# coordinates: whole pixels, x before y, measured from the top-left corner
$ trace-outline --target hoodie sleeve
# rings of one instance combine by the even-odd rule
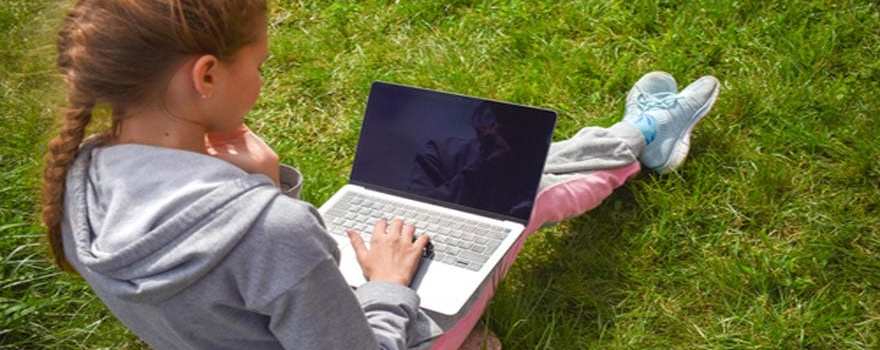
[[[289,197],[299,199],[300,194],[303,182],[303,176],[295,167],[284,164],[279,165],[279,172],[280,188],[283,193]]]
[[[411,289],[393,284],[373,282],[367,283],[357,291],[367,299],[359,302],[342,277],[332,259],[327,259],[319,264],[299,283],[264,306],[263,311],[270,315],[269,328],[286,349],[408,349],[407,332],[412,320],[418,319],[418,297]]]
[[[338,269],[338,250],[335,243],[326,232],[318,211],[308,203],[282,196],[269,211],[267,221],[279,220],[283,223],[268,223],[264,226],[272,232],[264,232],[268,238],[259,254],[265,261],[277,262],[294,261],[304,268],[291,270],[287,276],[265,276],[266,271],[284,272],[276,266],[253,267],[248,270],[265,273],[263,277],[268,283],[288,283],[284,288],[268,288],[271,292],[259,295],[253,305],[256,311],[269,316],[269,329],[287,349],[403,349],[424,343],[440,334],[440,330],[432,320],[418,308],[419,296],[410,288],[390,283],[370,282],[363,285],[354,293]],[[276,215],[276,210],[287,215]],[[309,256],[308,261],[297,261]],[[291,244],[290,239],[301,242]],[[264,259],[274,255],[278,258]],[[317,244],[302,244],[310,241]],[[290,277],[295,273],[297,278]]]
[[[396,284],[384,282],[368,282],[357,289],[355,293],[378,342],[381,349],[400,349],[424,345],[429,340],[442,333],[438,326],[424,313],[419,310],[419,298],[415,291],[410,288]]]

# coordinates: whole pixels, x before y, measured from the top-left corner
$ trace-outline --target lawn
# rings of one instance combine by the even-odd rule
[[[609,126],[622,115],[625,93],[641,75],[655,69],[672,72],[682,86],[704,74],[716,75],[723,83],[719,103],[695,132],[690,160],[676,173],[664,176],[643,173],[612,195],[599,209],[536,234],[529,242],[483,318],[507,348],[582,349],[586,348],[781,349],[880,349],[880,5],[871,1],[462,1],[423,1],[307,2],[274,0],[271,21],[271,57],[264,72],[264,94],[247,122],[273,146],[284,162],[297,165],[306,175],[303,197],[318,206],[347,180],[370,81],[385,80],[547,107],[560,112],[554,139],[561,140],[587,125]],[[36,214],[41,158],[53,127],[52,116],[64,97],[53,64],[53,35],[66,0],[5,0],[0,8],[0,238],[0,349],[144,348],[78,279],[62,275],[46,261]]]

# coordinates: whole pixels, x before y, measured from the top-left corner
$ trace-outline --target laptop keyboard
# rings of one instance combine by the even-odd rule
[[[431,242],[425,253],[425,258],[475,271],[479,270],[498,247],[504,238],[510,233],[510,229],[480,222],[473,221],[427,209],[358,193],[348,192],[327,211],[323,217],[329,233],[337,235],[346,236],[345,230],[350,228],[360,232],[364,240],[369,242],[376,222],[380,217],[390,221],[395,218],[399,218],[415,226],[415,235],[428,234],[431,238]]]

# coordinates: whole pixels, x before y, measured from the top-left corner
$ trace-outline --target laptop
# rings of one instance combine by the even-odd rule
[[[319,208],[329,233],[339,244],[341,255],[340,268],[347,282],[356,288],[366,282],[345,230],[350,228],[360,232],[368,246],[375,223],[379,219],[399,218],[415,226],[415,235],[428,234],[431,238],[411,285],[420,297],[423,308],[447,315],[456,315],[527,227],[556,122],[556,113],[550,110],[384,82],[374,82],[371,87],[349,182]]]

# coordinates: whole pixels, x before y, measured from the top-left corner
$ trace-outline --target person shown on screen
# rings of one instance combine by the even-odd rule
[[[521,191],[510,191],[499,194],[498,188],[511,188],[503,185],[512,178],[506,175],[513,169],[509,169],[510,159],[514,156],[511,146],[503,133],[504,125],[500,124],[491,103],[482,102],[475,108],[471,118],[474,134],[472,138],[449,137],[445,139],[428,141],[417,154],[410,175],[408,191],[437,199],[483,209],[511,213],[515,209],[509,204],[521,202],[507,197],[522,196]]]

